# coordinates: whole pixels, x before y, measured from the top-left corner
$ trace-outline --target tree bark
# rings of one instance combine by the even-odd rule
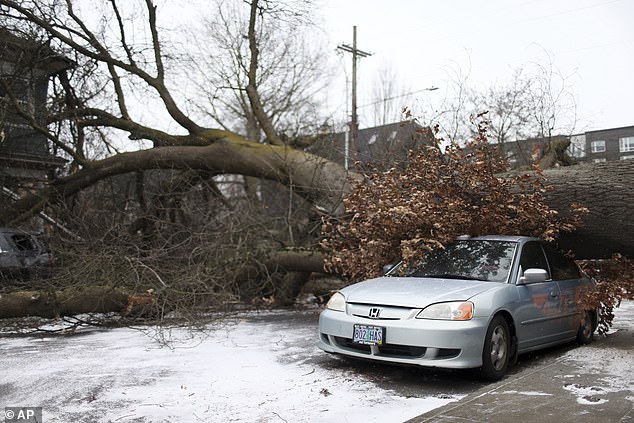
[[[106,287],[84,287],[77,289],[69,289],[61,291],[20,291],[0,294],[0,318],[10,318],[30,316],[36,316],[50,318],[88,313],[122,312],[128,304],[128,294],[118,290]]]
[[[259,295],[259,281],[274,274],[284,274],[283,279],[276,287],[276,295],[281,303],[288,304],[301,290],[311,273],[325,273],[324,264],[324,257],[320,251],[310,250],[287,250],[275,252],[258,262],[247,263],[235,274],[233,279],[243,300]]]
[[[251,54],[248,71],[248,82],[246,90],[250,105],[252,110],[267,138],[269,143],[276,145],[283,145],[284,143],[279,136],[272,123],[269,117],[266,113],[263,106],[258,92],[257,83],[257,74],[259,57],[259,52],[258,43],[256,35],[256,23],[258,11],[258,0],[251,0],[250,11],[250,15],[248,31],[249,49]]]
[[[574,232],[562,234],[559,243],[562,248],[573,252],[578,259],[610,258],[613,253],[620,253],[630,259],[634,257],[634,160],[622,160],[603,163],[578,165],[546,170],[544,174],[555,189],[547,195],[548,203],[563,215],[567,214],[567,208],[570,203],[577,202],[588,208],[589,212],[583,220],[583,226]]]

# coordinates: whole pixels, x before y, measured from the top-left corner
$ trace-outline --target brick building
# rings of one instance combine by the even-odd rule
[[[570,144],[567,150],[568,155],[575,159],[579,163],[595,163],[619,160],[634,159],[634,126],[622,127],[589,131],[569,136],[558,135],[551,138],[550,143],[562,140],[570,140]],[[501,146],[504,152],[509,159],[513,168],[531,165],[533,154],[537,154],[537,160],[541,158],[547,147],[549,140],[543,137],[512,142],[508,142]]]

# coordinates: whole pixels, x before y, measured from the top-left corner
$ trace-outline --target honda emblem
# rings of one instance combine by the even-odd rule
[[[368,317],[374,319],[378,319],[380,314],[381,310],[380,308],[370,308],[368,315]]]

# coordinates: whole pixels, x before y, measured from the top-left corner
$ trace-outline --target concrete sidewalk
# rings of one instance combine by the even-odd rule
[[[634,329],[630,320],[620,324],[615,323],[616,332],[604,337],[595,336],[595,341],[589,345],[571,349],[555,360],[544,361],[519,373],[509,375],[500,381],[486,386],[459,401],[431,411],[408,421],[408,423],[437,422],[496,422],[531,423],[565,422],[586,423],[607,422],[634,423],[634,376],[632,369],[634,362]]]

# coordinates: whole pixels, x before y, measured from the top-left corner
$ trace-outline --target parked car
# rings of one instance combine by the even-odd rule
[[[432,251],[414,268],[402,272],[402,276],[385,276],[350,285],[335,293],[320,316],[318,346],[326,352],[379,361],[445,368],[477,368],[484,379],[497,380],[505,374],[511,360],[519,354],[575,340],[585,344],[591,340],[597,325],[596,311],[583,311],[576,302],[582,294],[594,287],[594,281],[583,274],[573,261],[536,238],[517,236],[483,236],[479,237],[462,237],[445,248]],[[395,269],[389,274],[399,274]]]
[[[45,241],[41,234],[12,228],[0,228],[0,279],[19,279],[24,280],[36,277],[49,277],[53,270],[53,255],[49,250]]]

